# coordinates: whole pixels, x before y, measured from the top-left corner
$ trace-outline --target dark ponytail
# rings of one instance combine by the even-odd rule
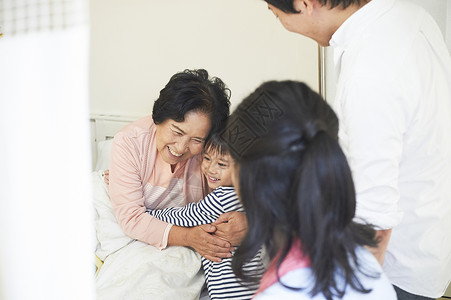
[[[314,92],[301,82],[267,82],[242,102],[232,115],[228,127],[229,147],[236,150],[231,152],[240,168],[239,179],[240,198],[245,208],[248,221],[248,233],[233,258],[232,267],[237,276],[245,280],[254,280],[253,276],[243,271],[242,266],[253,257],[261,247],[265,246],[271,259],[280,252],[279,266],[290,250],[295,239],[301,241],[301,250],[310,260],[311,268],[316,280],[311,295],[323,293],[326,299],[343,296],[345,287],[336,282],[336,273],[340,272],[347,283],[354,289],[363,293],[369,292],[358,280],[354,270],[360,266],[355,251],[358,246],[375,246],[375,232],[371,226],[358,224],[353,222],[356,207],[354,187],[351,172],[344,154],[337,141],[338,121],[331,108]],[[252,105],[263,107],[262,103],[277,106],[281,112],[271,119],[257,118],[252,112]],[[232,131],[244,133],[247,129],[248,144],[244,146],[237,141],[246,141],[245,137],[238,139],[230,139]],[[304,287],[287,287],[296,289]],[[253,123],[256,127],[249,127]]]
[[[303,158],[296,173],[294,185],[295,189],[290,197],[295,202],[292,207],[297,209],[296,217],[290,221],[294,224],[295,235],[302,241],[303,251],[309,257],[312,270],[316,278],[316,283],[311,294],[316,294],[322,292],[327,299],[332,299],[332,296],[341,298],[344,294],[344,287],[338,285],[335,279],[336,271],[340,270],[345,280],[353,289],[365,293],[371,292],[362,286],[354,273],[359,264],[355,252],[356,247],[362,245],[376,247],[375,232],[371,227],[353,223],[356,208],[355,193],[351,172],[344,154],[336,141],[321,131],[309,144],[304,153]]]

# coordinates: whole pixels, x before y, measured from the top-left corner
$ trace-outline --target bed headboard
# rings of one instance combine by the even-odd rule
[[[91,142],[92,162],[92,170],[106,169],[109,160],[109,156],[112,140],[115,134],[130,123],[140,118],[141,117],[135,116],[107,115],[98,114],[91,114],[90,117]]]

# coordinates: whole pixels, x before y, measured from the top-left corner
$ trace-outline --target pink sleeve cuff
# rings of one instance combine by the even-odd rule
[[[166,249],[167,247],[169,233],[171,228],[172,228],[173,224],[168,224],[164,232],[163,237],[161,244],[157,249],[162,250]]]

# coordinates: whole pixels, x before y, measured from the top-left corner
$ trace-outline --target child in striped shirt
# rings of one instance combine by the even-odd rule
[[[230,154],[226,143],[222,140],[220,136],[213,136],[205,143],[202,164],[202,171],[211,190],[214,190],[198,203],[191,203],[183,207],[166,208],[161,210],[147,210],[151,215],[161,220],[179,226],[190,227],[213,223],[221,214],[232,211],[238,211],[243,212],[243,207],[238,199],[232,183],[232,178],[234,170],[234,162]],[[225,258],[220,262],[213,262],[202,257],[202,262],[206,280],[209,295],[211,300],[220,299],[251,299],[258,288],[258,284],[248,285],[250,284],[243,285],[241,281],[234,274],[231,266],[232,258]],[[263,274],[264,270],[260,251],[250,262],[245,265],[245,270],[253,272],[256,276]]]

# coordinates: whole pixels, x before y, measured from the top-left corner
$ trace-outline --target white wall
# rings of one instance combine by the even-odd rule
[[[447,19],[446,27],[446,31],[445,36],[446,34],[446,40],[450,54],[451,52],[451,0],[447,0],[447,12],[446,21]]]
[[[91,43],[90,94],[91,98],[90,109],[92,114],[111,114],[135,116],[143,116],[151,113],[153,102],[172,74],[187,68],[205,68],[213,75],[222,78],[232,91],[232,108],[263,81],[273,79],[295,79],[305,81],[316,90],[318,89],[317,44],[309,39],[287,32],[269,10],[263,0],[174,0],[168,1],[146,0],[91,0]]]

